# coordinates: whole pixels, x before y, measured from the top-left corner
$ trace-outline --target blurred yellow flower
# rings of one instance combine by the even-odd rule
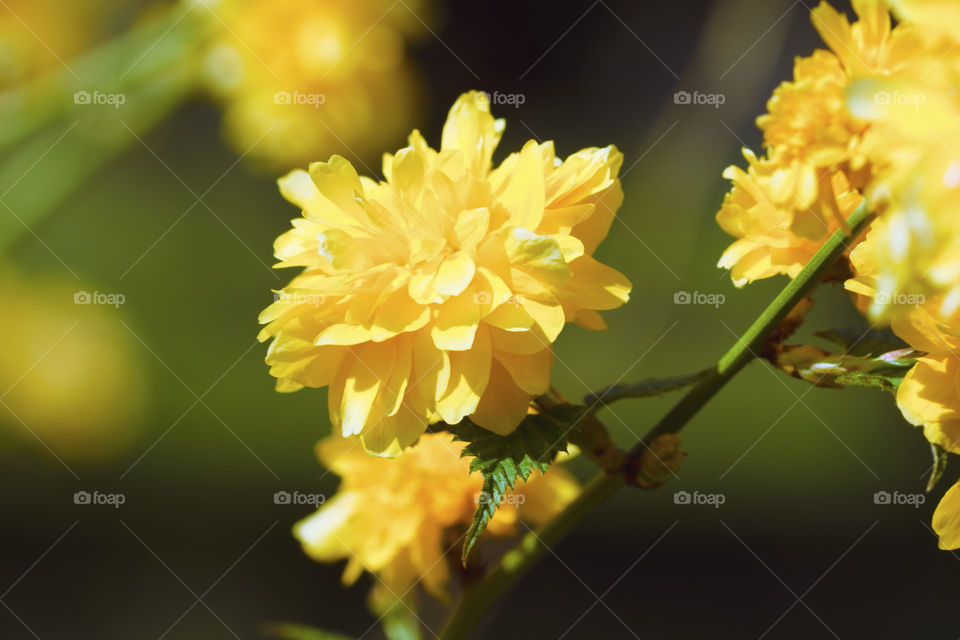
[[[875,174],[866,193],[870,205],[881,213],[883,222],[864,244],[861,259],[870,271],[870,277],[862,275],[847,285],[852,289],[872,288],[876,293],[870,312],[875,317],[887,317],[908,311],[918,298],[938,298],[941,306],[937,313],[946,319],[960,309],[960,219],[954,214],[960,206],[960,161],[952,150],[960,147],[960,111],[955,98],[958,85],[955,79],[960,71],[960,51],[959,47],[957,53],[933,51],[928,72],[921,83],[914,80],[856,82],[847,92],[851,108],[872,123],[862,145]]]
[[[319,3],[300,0],[225,0],[211,9],[216,36],[207,53],[205,64],[209,87],[224,101],[226,137],[237,150],[269,165],[290,168],[337,151],[366,157],[408,132],[417,98],[416,79],[405,59],[405,38],[424,28],[418,14],[423,12],[422,2],[395,3],[388,0],[329,0]]]
[[[101,35],[107,22],[104,18],[106,3],[102,0],[86,0],[82,2],[60,2],[56,0],[5,0],[0,6],[0,87],[4,88],[32,79],[38,74],[50,69],[56,69],[89,46]]]
[[[923,427],[925,435],[929,441],[952,453],[960,453],[960,315],[947,322],[938,321],[935,303],[925,306],[918,307],[909,313],[896,316],[892,322],[892,329],[912,347],[925,353],[905,377],[898,389],[897,403],[906,420],[914,425]],[[940,537],[940,547],[946,549],[960,549],[960,483],[948,491],[935,512],[933,526]]]
[[[531,398],[547,391],[552,361],[551,344],[570,320],[593,330],[606,326],[596,310],[617,308],[627,300],[631,285],[623,275],[591,257],[610,227],[623,196],[617,175],[623,156],[613,147],[584,149],[562,161],[555,156],[553,144],[530,141],[492,170],[491,158],[505,125],[492,117],[483,94],[469,93],[458,98],[444,126],[440,152],[429,147],[417,130],[410,135],[410,145],[383,159],[384,182],[358,176],[351,164],[339,156],[290,173],[279,181],[283,196],[303,209],[303,217],[275,242],[278,267],[306,267],[261,315],[261,340],[273,339],[266,359],[281,391],[329,385],[328,403],[332,424],[346,436],[358,434],[369,452],[394,456],[411,444],[435,421],[456,424],[466,417],[496,433],[509,434],[525,416]]]
[[[319,443],[317,450],[322,464],[343,478],[339,491],[314,514],[298,523],[293,530],[309,557],[321,562],[347,561],[342,581],[351,585],[365,570],[378,576],[371,598],[374,610],[381,612],[398,599],[409,600],[417,583],[437,599],[446,600],[451,571],[447,555],[460,546],[458,538],[465,533],[481,495],[482,478],[478,472],[469,475],[469,458],[459,457],[464,443],[454,442],[449,434],[424,434],[416,445],[396,461],[367,456],[354,438],[330,437]],[[555,464],[544,476],[537,473],[513,492],[506,494],[484,535],[503,536],[516,533],[519,519],[534,525],[546,522],[575,498],[580,488],[573,476]]]
[[[18,438],[34,445],[40,440],[60,457],[68,459],[105,459],[122,452],[133,442],[138,433],[143,406],[145,383],[139,369],[132,341],[115,308],[83,303],[74,285],[53,280],[13,276],[8,269],[0,279],[0,307],[17,312],[4,314],[0,320],[0,332],[8,337],[0,363],[0,423]]]
[[[831,51],[821,50],[795,61],[794,80],[780,84],[768,102],[768,113],[759,117],[756,124],[764,133],[765,158],[758,160],[747,151],[748,171],[730,166],[723,175],[734,182],[717,217],[722,228],[739,239],[725,251],[718,266],[729,269],[736,286],[778,274],[796,275],[831,234],[846,224],[845,220],[861,202],[861,192],[870,178],[870,168],[859,145],[869,124],[853,116],[847,106],[846,89],[854,78],[864,76],[887,77],[905,71],[910,54],[919,47],[914,31],[902,25],[892,28],[889,13],[881,0],[860,0],[853,3],[860,20],[851,25],[846,17],[824,2],[810,13],[813,24]]]
[[[952,0],[886,0],[899,19],[909,21],[935,33],[942,33],[955,40],[960,40],[960,5]]]

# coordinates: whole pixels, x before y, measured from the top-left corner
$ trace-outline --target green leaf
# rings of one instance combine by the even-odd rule
[[[834,378],[835,382],[841,386],[858,386],[879,388],[889,392],[895,394],[906,373],[906,370],[881,370],[877,371],[864,372],[860,371],[843,374]]]
[[[290,623],[280,623],[268,625],[263,631],[266,637],[278,640],[354,640],[351,637],[336,633],[329,632],[305,625]]]
[[[842,354],[830,353],[817,347],[805,345],[779,345],[772,361],[778,368],[818,386],[841,388],[847,386],[861,386],[878,388],[895,393],[906,374],[922,353],[912,349],[888,330],[865,330],[858,327],[817,332],[817,336],[830,341],[843,349]]]
[[[483,477],[483,483],[472,522],[466,534],[462,552],[462,560],[465,567],[471,551],[508,491],[514,488],[518,480],[526,480],[536,470],[545,473],[558,454],[567,449],[566,425],[547,415],[539,414],[527,416],[513,433],[502,436],[482,428],[466,420],[449,428],[457,440],[467,443],[462,452],[462,457],[472,457],[470,472],[479,471]]]
[[[695,383],[708,374],[710,370],[706,370],[681,376],[659,378],[650,378],[636,383],[620,384],[615,384],[588,395],[584,398],[584,403],[591,407],[602,404],[607,404],[620,399],[656,396],[666,392],[680,389]]]
[[[934,462],[932,467],[931,474],[926,487],[926,492],[932,491],[935,486],[939,481],[946,469],[948,458],[948,453],[944,448],[937,444],[931,443],[931,448]]]
[[[903,349],[908,346],[888,328],[882,329],[865,329],[861,327],[847,327],[830,329],[817,332],[814,335],[834,343],[843,349],[844,355],[867,357],[874,356]]]

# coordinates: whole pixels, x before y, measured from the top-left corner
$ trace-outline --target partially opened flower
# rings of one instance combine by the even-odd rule
[[[553,144],[531,141],[493,169],[491,159],[505,123],[493,119],[483,94],[471,93],[459,97],[444,126],[440,151],[430,148],[418,132],[411,133],[409,146],[383,159],[384,182],[360,176],[341,156],[291,173],[279,181],[284,197],[303,208],[303,217],[274,244],[280,267],[305,267],[261,315],[261,340],[273,339],[267,358],[280,391],[329,386],[328,403],[332,424],[346,436],[358,434],[370,452],[396,456],[435,421],[455,424],[465,418],[501,435],[513,431],[526,414],[531,398],[548,390],[554,341],[568,321],[596,330],[605,326],[596,310],[612,309],[627,301],[630,285],[624,276],[591,257],[612,223],[623,196],[617,176],[623,157],[614,147],[584,149],[562,161],[555,156]]]
[[[321,562],[347,561],[342,581],[350,585],[365,571],[377,575],[371,599],[374,609],[381,613],[398,599],[412,600],[413,588],[419,584],[436,599],[447,600],[451,562],[445,557],[451,553],[457,563],[459,545],[478,503],[483,480],[478,472],[469,474],[469,458],[459,457],[464,443],[454,442],[449,434],[426,434],[403,456],[393,461],[367,456],[354,438],[328,437],[316,448],[322,463],[343,478],[338,493],[315,513],[297,524],[293,530],[309,557]],[[483,535],[502,536],[517,533],[519,519],[535,526],[546,522],[574,499],[579,490],[576,480],[557,464],[544,474],[537,473],[505,496]]]

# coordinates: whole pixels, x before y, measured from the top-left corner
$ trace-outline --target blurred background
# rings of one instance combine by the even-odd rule
[[[274,503],[275,491],[333,494],[338,482],[315,461],[312,445],[329,431],[324,390],[277,394],[256,341],[258,313],[292,274],[270,270],[273,240],[299,212],[280,197],[274,181],[284,170],[340,152],[364,173],[379,175],[380,153],[398,149],[413,126],[437,146],[446,110],[465,89],[487,90],[508,126],[496,160],[531,138],[556,140],[558,154],[614,143],[624,152],[625,204],[598,256],[634,282],[633,303],[605,315],[611,328],[602,334],[569,327],[558,341],[554,385],[572,399],[611,383],[694,371],[713,363],[785,283],[775,278],[738,291],[714,264],[729,241],[713,220],[727,186],[719,174],[762,139],[754,124],[774,86],[791,76],[793,58],[821,46],[804,2],[731,0],[652,3],[604,0],[544,4],[527,0],[282,2],[262,16],[240,2],[157,5],[120,0],[77,3],[0,1],[0,229],[3,356],[0,360],[0,510],[0,638],[180,639],[259,638],[266,622],[300,622],[364,638],[381,637],[364,605],[369,579],[347,590],[338,584],[342,567],[312,564],[289,532],[311,507]],[[481,638],[686,638],[957,637],[954,588],[960,583],[960,557],[939,550],[928,524],[939,494],[958,477],[954,468],[920,506],[875,504],[875,492],[921,493],[931,464],[928,446],[882,391],[817,389],[754,362],[683,433],[688,456],[679,479],[650,494],[623,490],[591,516],[514,590],[487,623]],[[602,418],[623,445],[632,443],[676,400],[667,396],[618,404]],[[817,329],[862,323],[842,291],[823,287],[799,341]],[[675,504],[676,491],[723,495],[723,505]],[[680,292],[723,295],[722,305],[674,304]],[[304,40],[324,43],[307,62],[286,55]],[[444,611],[426,602],[425,621],[439,633]],[[306,64],[318,85],[297,86]],[[574,465],[583,479],[594,472],[586,460]]]

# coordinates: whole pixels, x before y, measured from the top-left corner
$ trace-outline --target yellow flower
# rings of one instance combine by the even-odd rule
[[[469,459],[459,457],[464,444],[452,441],[447,434],[425,434],[405,455],[393,461],[367,456],[354,438],[328,437],[317,446],[320,462],[343,478],[339,491],[314,514],[298,523],[293,530],[308,556],[323,563],[348,559],[342,580],[349,586],[365,571],[377,575],[372,599],[374,609],[382,612],[391,601],[409,598],[413,587],[421,583],[426,591],[438,599],[446,600],[451,568],[446,557],[458,546],[481,496],[482,479],[479,473],[469,474]],[[506,496],[486,529],[487,535],[502,536],[516,533],[519,519],[534,525],[546,522],[575,498],[579,490],[576,480],[556,464],[544,475],[537,474]]]
[[[363,157],[378,151],[383,143],[398,139],[407,131],[416,108],[416,79],[405,59],[405,39],[421,30],[421,2],[395,3],[388,0],[327,0],[318,3],[299,0],[224,0],[211,10],[211,25],[215,34],[205,57],[205,76],[211,89],[224,103],[226,135],[237,151],[274,166],[292,168],[334,151],[355,153]]]
[[[723,174],[734,183],[717,218],[722,228],[739,239],[725,251],[718,266],[729,269],[736,286],[778,274],[796,275],[831,234],[843,226],[848,215],[861,203],[861,192],[870,178],[870,168],[859,145],[869,124],[853,116],[847,106],[846,89],[854,78],[862,76],[888,76],[903,72],[918,42],[912,31],[902,25],[892,29],[888,11],[880,0],[862,0],[852,3],[860,19],[854,25],[824,1],[811,12],[812,23],[832,51],[818,50],[813,55],[795,60],[794,79],[777,87],[768,103],[768,112],[756,121],[763,133],[766,156],[759,161],[748,154],[748,172],[732,166]]]
[[[941,306],[937,314],[946,318],[960,309],[960,221],[955,213],[960,205],[960,162],[952,150],[960,147],[960,110],[955,103],[956,82],[952,79],[960,70],[960,56],[949,54],[933,64],[927,81],[920,83],[911,81],[859,82],[849,90],[850,106],[872,120],[871,128],[864,137],[863,147],[876,173],[866,194],[872,208],[880,211],[883,221],[864,243],[861,260],[872,276],[862,276],[847,286],[851,288],[872,288],[877,292],[870,313],[877,318],[907,312],[918,297],[939,298]]]
[[[90,302],[89,293],[77,292],[77,283],[16,275],[7,264],[0,271],[0,306],[17,312],[4,314],[0,321],[0,332],[7,337],[0,365],[0,424],[18,439],[39,447],[38,439],[58,456],[69,459],[103,460],[122,453],[133,444],[140,431],[146,387],[136,356],[138,352],[133,338],[122,324],[122,317],[116,308]]]
[[[717,217],[718,223],[724,231],[738,238],[722,255],[718,267],[730,269],[734,284],[739,287],[749,282],[779,274],[795,277],[823,243],[857,207],[862,199],[858,192],[850,187],[845,174],[839,171],[819,177],[811,165],[796,161],[785,167],[768,160],[759,160],[748,150],[743,150],[749,166],[746,172],[735,166],[728,167],[722,174],[733,182],[733,188],[726,196]]]
[[[483,94],[469,93],[458,98],[444,126],[440,151],[432,150],[416,130],[409,136],[410,145],[383,159],[384,182],[360,176],[341,156],[292,172],[279,181],[283,196],[303,209],[303,217],[274,244],[280,267],[306,267],[261,315],[261,340],[274,338],[266,359],[281,391],[329,385],[328,404],[332,423],[345,436],[359,434],[369,452],[393,456],[415,441],[432,421],[456,424],[466,417],[500,435],[511,432],[525,416],[531,398],[547,391],[552,360],[551,345],[569,320],[595,330],[605,326],[596,310],[616,308],[628,299],[630,284],[623,275],[591,257],[610,227],[623,196],[617,176],[623,157],[614,147],[583,149],[563,161],[555,157],[553,144],[530,141],[492,170],[491,158],[505,124],[493,118]]]
[[[960,361],[960,316],[955,316],[948,322],[937,321],[936,304],[931,303],[928,307],[918,307],[909,313],[895,317],[892,323],[893,330],[913,348],[926,353],[908,373],[898,389],[897,403],[906,420],[914,425],[923,427],[926,439],[952,453],[960,453]],[[933,527],[940,537],[940,547],[946,549],[960,548],[960,483],[947,492],[934,514]]]
[[[960,6],[952,0],[886,0],[899,19],[919,25],[925,30],[943,34],[955,40],[960,40]]]
[[[893,318],[892,327],[896,334],[915,349],[926,353],[909,372],[898,389],[897,404],[907,421],[914,425],[923,427],[927,439],[945,449],[960,453],[960,368],[960,318],[949,325],[939,321],[929,308],[921,306],[907,314]]]

